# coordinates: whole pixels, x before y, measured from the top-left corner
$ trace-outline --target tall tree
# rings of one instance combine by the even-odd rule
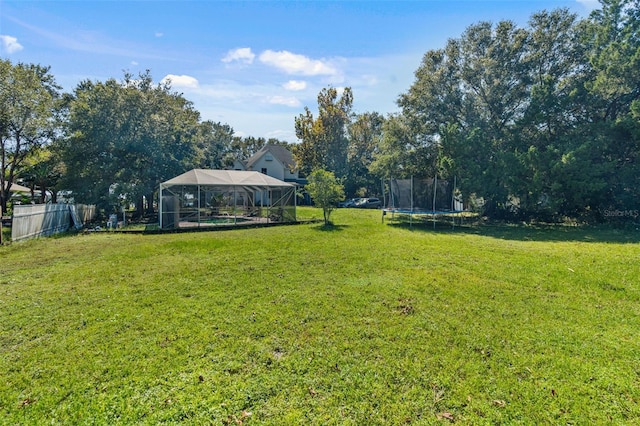
[[[424,173],[424,164],[419,165],[415,163],[417,156],[413,148],[415,136],[408,125],[406,116],[401,114],[392,114],[383,122],[382,135],[377,150],[373,156],[373,160],[369,166],[369,170],[376,176],[380,178],[404,178],[409,177],[415,174],[420,174]]]
[[[334,172],[337,177],[342,178],[347,177],[348,169],[347,151],[349,143],[347,131],[351,118],[351,112],[353,101],[353,95],[350,87],[345,88],[339,98],[337,88],[330,87],[322,90],[318,96],[318,117],[315,119],[309,108],[305,106],[305,113],[298,116],[295,120],[296,135],[301,142],[295,147],[294,154],[298,166],[302,172],[306,174],[316,169],[324,169]]]
[[[595,79],[588,84],[589,91],[603,102],[601,118],[612,121],[629,112],[632,103],[640,98],[640,21],[640,0],[600,0],[602,7],[592,13],[585,30],[585,41],[590,44],[589,62],[595,73]]]
[[[530,215],[549,215],[560,209],[566,199],[564,192],[576,184],[566,181],[574,174],[566,173],[564,180],[558,180],[559,171],[563,168],[563,156],[573,151],[578,138],[570,137],[585,120],[585,110],[582,106],[585,98],[584,82],[587,76],[584,70],[585,47],[581,42],[577,17],[564,9],[558,9],[551,12],[544,11],[534,14],[529,21],[529,35],[524,63],[530,76],[529,99],[524,116],[515,124],[513,133],[514,161],[517,165],[508,176],[509,191],[518,199],[520,213]]]
[[[238,137],[234,139],[231,148],[231,153],[233,160],[237,160],[243,162],[247,161],[250,157],[259,151],[267,142],[265,138],[257,137],[259,138],[248,136],[250,137]]]
[[[37,189],[40,193],[40,203],[46,203],[49,194],[51,197],[51,202],[57,203],[57,186],[62,174],[62,165],[53,146],[40,149],[40,150],[32,155],[28,161],[26,166],[21,174],[24,184],[30,188],[33,199]]]
[[[504,169],[516,165],[513,158],[512,131],[514,123],[522,117],[527,105],[528,76],[524,62],[528,34],[508,20],[494,25],[484,22],[470,26],[459,39],[449,40],[445,49],[426,52],[420,67],[416,72],[416,80],[407,93],[401,96],[398,103],[403,109],[403,114],[421,149],[422,156],[428,159],[423,169],[423,174],[444,173],[461,174],[461,181],[467,193],[474,193],[485,198],[488,207],[493,210],[505,204],[509,195]]]
[[[453,128],[458,129],[462,132],[469,132],[477,125],[475,117],[477,114],[472,99],[467,96],[461,75],[460,63],[461,59],[460,41],[451,38],[444,49],[427,51],[421,65],[415,73],[416,80],[407,93],[400,96],[397,103],[402,107],[402,115],[386,122],[382,154],[376,161],[376,169],[381,165],[380,161],[384,159],[391,164],[395,164],[396,170],[389,170],[386,174],[396,177],[431,177],[437,172],[443,138],[442,129]],[[396,149],[400,149],[398,153],[392,153]]]
[[[201,162],[202,168],[219,169],[227,167],[230,160],[229,155],[231,152],[233,144],[238,138],[234,137],[234,129],[229,125],[218,122],[206,121],[201,124],[199,129],[200,135],[200,144],[203,155]]]
[[[598,162],[606,161],[612,171],[601,178],[605,183],[602,208],[617,208],[625,210],[640,208],[640,145],[640,121],[634,112],[640,104],[640,0],[601,0],[602,7],[592,13],[586,25],[585,38],[590,48],[589,61],[594,77],[586,84],[590,97],[590,104],[596,106],[593,123],[589,127],[586,141],[598,147]]]
[[[374,176],[369,170],[375,156],[379,149],[383,133],[384,118],[381,114],[374,112],[367,112],[369,113],[358,114],[348,127],[348,132],[349,142],[347,154],[348,172],[345,182],[345,189],[347,194],[357,196],[364,196],[371,193],[376,193],[379,187]]]
[[[478,145],[479,150],[475,150],[475,161],[483,164],[481,174],[472,178],[482,185],[473,191],[485,198],[487,213],[496,215],[505,208],[511,195],[506,170],[517,173],[520,165],[514,160],[513,129],[514,123],[521,118],[527,105],[529,77],[524,62],[528,33],[509,21],[502,21],[494,27],[487,23],[481,23],[470,27],[463,35],[460,43],[461,59],[461,77],[467,92],[465,99],[469,104],[466,122],[472,123],[472,132],[465,136],[465,140]],[[472,183],[463,178],[462,183]]]
[[[57,118],[59,94],[60,87],[56,84],[49,68],[38,65],[18,63],[14,65],[9,60],[0,60],[0,204],[3,215],[7,210],[7,204],[12,183],[21,173],[28,158],[53,140],[59,127],[59,122]]]
[[[152,209],[153,195],[161,182],[194,167],[199,161],[198,143],[201,129],[199,125],[199,114],[187,100],[172,91],[169,83],[154,85],[149,71],[135,78],[127,73],[121,83],[113,79],[102,82],[85,81],[79,84],[69,105],[69,118],[68,137],[62,145],[61,150],[66,169],[64,180],[67,189],[72,189],[75,199],[98,204],[104,208],[113,207],[123,195],[128,202],[136,202],[139,214],[143,213],[142,197],[147,201],[146,210]]]

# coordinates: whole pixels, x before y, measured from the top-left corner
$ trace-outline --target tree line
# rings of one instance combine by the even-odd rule
[[[324,168],[344,179],[348,194],[353,194],[355,188],[362,187],[375,191],[371,177],[427,177],[456,178],[463,195],[490,217],[557,219],[565,216],[601,219],[605,211],[639,211],[640,198],[640,0],[601,0],[601,7],[584,20],[564,9],[539,12],[530,17],[527,27],[521,28],[510,21],[482,22],[470,26],[460,37],[450,39],[444,47],[426,52],[415,74],[415,82],[397,100],[402,112],[382,118],[376,113],[358,115],[349,120],[352,95],[348,89],[338,99],[336,90],[326,90],[318,96],[319,112],[316,118],[307,110],[296,119],[296,132],[302,143],[296,147],[299,164],[309,169]]]
[[[61,94],[48,67],[10,62],[3,59],[0,63],[0,92],[2,96],[0,155],[2,186],[5,190],[0,192],[3,214],[6,210],[11,184],[18,179],[33,189],[38,188],[43,199],[48,191],[55,203],[58,190],[68,191],[76,201],[96,205],[107,213],[124,205],[135,204],[138,215],[153,211],[154,195],[160,183],[193,168],[225,168],[233,166],[235,160],[244,161],[267,144],[289,145],[276,139],[235,136],[232,126],[218,122],[203,121],[191,102],[172,90],[169,82],[154,84],[149,70],[136,76],[126,72],[122,80],[110,79],[104,82],[81,81],[72,93]]]
[[[384,116],[378,112],[353,113],[353,90],[328,87],[320,91],[316,116],[308,107],[292,121],[299,143],[236,136],[228,124],[203,121],[193,105],[167,83],[154,84],[150,72],[102,82],[82,81],[71,94],[62,94],[47,66],[0,62],[0,172],[2,210],[6,211],[9,184],[19,177],[37,187],[71,190],[76,200],[110,208],[118,204],[136,202],[139,213],[150,209],[159,183],[193,167],[222,168],[249,157],[267,143],[285,144],[292,150],[303,175],[318,170],[329,170],[342,182],[347,196],[381,195],[381,179],[415,177],[455,178],[465,198],[488,216],[553,219],[563,216],[601,218],[604,211],[638,210],[640,190],[640,0],[601,0],[601,7],[584,20],[564,9],[534,13],[525,28],[508,21],[475,23],[443,47],[425,52],[412,85],[396,99],[401,112]]]

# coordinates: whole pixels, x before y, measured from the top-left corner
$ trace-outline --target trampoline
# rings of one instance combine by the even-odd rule
[[[435,177],[423,179],[412,177],[408,179],[390,179],[388,183],[388,193],[384,197],[386,204],[382,211],[382,223],[388,213],[393,218],[397,215],[408,216],[411,227],[415,216],[432,220],[434,229],[436,224],[436,216],[450,216],[454,227],[456,218],[463,219],[461,214],[465,211],[462,199],[462,195],[456,187],[456,178],[452,182]]]

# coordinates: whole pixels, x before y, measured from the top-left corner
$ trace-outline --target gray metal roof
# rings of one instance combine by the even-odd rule
[[[31,191],[31,189],[27,187],[20,185],[16,183],[12,183],[10,190],[12,192],[21,192],[30,193]],[[8,182],[5,182],[5,186],[4,184],[5,190],[8,185]]]
[[[178,185],[222,186],[232,186],[255,187],[263,188],[268,187],[293,187],[294,185],[255,171],[218,170],[204,169],[193,169],[161,184],[164,187]]]

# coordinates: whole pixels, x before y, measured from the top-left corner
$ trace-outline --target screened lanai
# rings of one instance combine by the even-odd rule
[[[260,223],[283,223],[296,221],[296,186],[255,171],[194,169],[160,184],[159,197],[159,224],[161,229],[167,229],[224,226]]]

